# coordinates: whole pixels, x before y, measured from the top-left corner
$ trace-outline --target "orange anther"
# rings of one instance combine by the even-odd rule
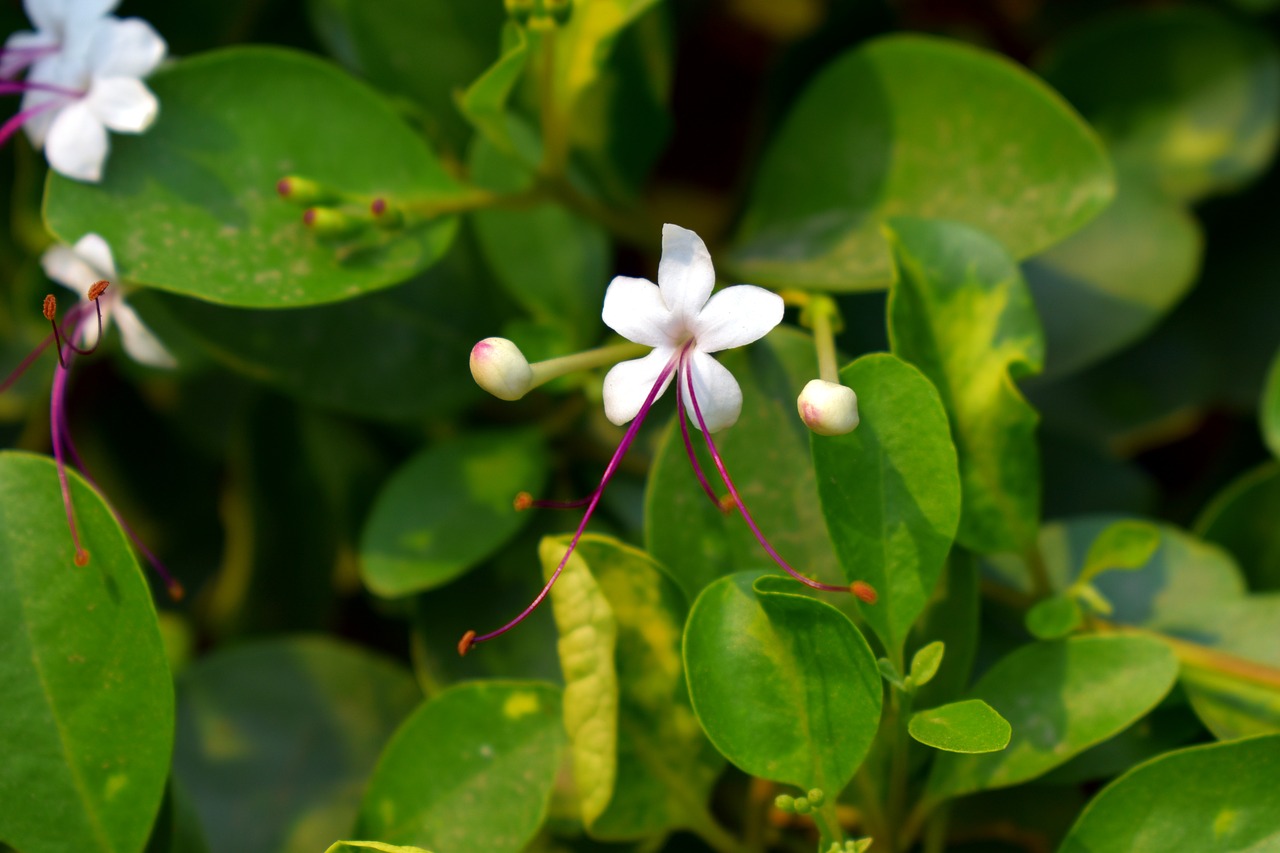
[[[44,299],[42,308],[43,314],[46,320],[53,321],[56,316],[57,304],[56,297],[50,293]]]
[[[109,282],[105,280],[99,280],[90,286],[87,296],[90,301],[95,301],[108,289]]]
[[[459,655],[465,657],[468,651],[472,648],[474,639],[476,635],[475,630],[469,630],[462,637],[457,646]]]

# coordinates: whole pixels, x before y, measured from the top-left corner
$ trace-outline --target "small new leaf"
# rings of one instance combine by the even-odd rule
[[[1159,547],[1161,538],[1159,528],[1150,522],[1126,519],[1112,524],[1102,531],[1091,545],[1076,584],[1086,584],[1103,572],[1114,570],[1133,570],[1144,567]]]
[[[930,682],[936,674],[943,659],[945,648],[945,644],[941,641],[933,641],[917,651],[912,659],[908,681],[913,688],[918,688]]]
[[[1012,730],[1007,720],[983,700],[971,699],[942,706],[914,714],[908,724],[908,731],[915,740],[943,751],[962,753],[985,753],[1003,750],[1010,742]]]
[[[1055,596],[1039,602],[1028,611],[1025,621],[1027,630],[1038,639],[1051,640],[1066,636],[1078,628],[1083,623],[1083,613],[1075,597]],[[1096,591],[1091,587],[1087,587],[1096,595]]]
[[[877,666],[882,677],[886,681],[900,690],[906,690],[906,685],[902,677],[892,662],[888,658],[882,657],[877,660]]]

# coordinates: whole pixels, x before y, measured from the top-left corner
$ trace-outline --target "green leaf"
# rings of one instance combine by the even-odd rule
[[[568,22],[557,30],[554,42],[555,58],[551,90],[561,116],[571,118],[580,99],[601,77],[617,40],[625,29],[653,6],[658,0],[575,0]]]
[[[459,3],[452,0],[308,0],[308,10],[314,30],[329,52],[351,71],[384,90],[416,102],[423,108],[421,118],[433,140],[446,141],[458,150],[468,134],[467,125],[455,106],[455,92],[486,70],[492,58],[505,17],[502,3]]]
[[[1280,691],[1274,685],[1264,684],[1208,668],[1184,666],[1181,676],[1181,682],[1193,710],[1204,726],[1219,740],[1231,740],[1255,735],[1280,733]]]
[[[1204,239],[1197,221],[1181,203],[1169,200],[1163,191],[1149,186],[1143,179],[1121,171],[1117,177],[1117,196],[1111,205],[1077,232],[1025,262],[1022,268],[1043,324],[1046,341],[1045,377],[1060,377],[1088,367],[1145,335],[1184,298],[1200,273]]]
[[[358,835],[385,839],[387,843],[417,845],[445,853],[479,852],[514,853],[524,850],[543,822],[565,745],[560,689],[549,684],[519,681],[487,681],[456,684],[420,707],[393,736],[368,783],[357,826]]]
[[[1107,155],[1090,129],[1059,96],[1020,66],[997,54],[937,38],[897,35],[874,40],[830,62],[802,94],[767,151],[736,241],[734,275],[759,284],[845,291],[886,287],[892,277],[891,254],[879,227],[887,218],[903,215],[955,220],[990,233],[1013,257],[1022,258],[1053,245],[1104,209],[1114,191]]]
[[[758,525],[783,557],[815,578],[834,583],[842,576],[822,513],[810,449],[810,433],[796,413],[796,399],[805,383],[818,374],[812,339],[782,326],[757,345],[725,353],[721,361],[742,386],[743,408],[737,425],[714,436],[718,450]],[[746,568],[775,566],[737,512],[726,514],[710,502],[693,475],[677,424],[671,422],[657,451],[648,482],[645,503],[645,535],[647,551],[675,577],[691,598],[715,578]],[[698,429],[690,427],[690,436],[704,472],[714,479],[715,470]]]
[[[680,638],[687,610],[682,590],[645,554],[605,536],[583,536],[550,594],[560,635],[559,650],[565,681],[564,708],[583,820],[592,837],[614,840],[640,838],[691,825],[722,766],[722,761],[705,737],[690,707],[680,652]],[[545,538],[539,551],[545,576],[549,576],[564,557],[571,537]]]
[[[844,615],[824,602],[799,594],[801,586],[787,579],[747,571],[714,582],[697,598],[685,628],[684,655],[692,703],[709,737],[723,755],[748,774],[808,789],[816,787],[831,792],[842,790],[867,754],[878,725],[883,689],[875,658],[862,635]]]
[[[596,338],[612,252],[608,235],[601,226],[550,201],[524,210],[476,210],[472,217],[482,251],[498,282],[532,319],[559,330],[572,346],[586,346]],[[481,139],[471,150],[472,177],[477,183],[491,190],[513,193],[526,190],[534,178],[529,168]],[[524,150],[537,150],[537,141],[526,131],[515,135]]]
[[[1091,583],[1100,573],[1116,570],[1130,571],[1139,569],[1146,565],[1161,545],[1161,529],[1153,523],[1134,519],[1122,519],[1107,526],[1090,545],[1075,583],[1080,584]]]
[[[841,371],[840,382],[858,393],[861,425],[848,435],[811,438],[819,494],[830,537],[849,581],[864,580],[879,593],[876,604],[858,604],[859,611],[893,656],[900,655],[907,634],[928,601],[955,536],[960,516],[960,484],[955,450],[941,400],[929,380],[916,369],[891,354],[865,355]]]
[[[1261,427],[1265,442],[1276,457],[1280,459],[1280,351],[1279,349],[1268,371],[1265,389],[1260,408]]]
[[[928,781],[926,797],[933,801],[985,789],[1007,787],[1038,777],[1080,752],[1115,735],[1151,710],[1172,687],[1178,671],[1177,660],[1167,646],[1156,640],[1125,636],[1085,636],[1024,646],[995,664],[976,684],[970,696],[990,704],[1012,726],[1012,737],[1007,750],[982,757],[941,755]]]
[[[95,231],[111,244],[120,279],[218,303],[254,307],[293,307],[338,301],[406,280],[443,256],[456,230],[456,217],[442,216],[361,250],[344,252],[313,235],[301,222],[301,210],[277,197],[275,183],[288,174],[301,175],[361,196],[381,195],[399,204],[441,202],[462,192],[423,143],[373,91],[327,63],[302,53],[267,47],[237,47],[206,53],[163,68],[147,81],[162,104],[159,119],[145,134],[116,136],[102,183],[87,185],[50,173],[44,211],[49,229],[66,244]]]
[[[446,417],[483,396],[467,371],[457,369],[465,352],[478,340],[494,332],[494,324],[508,313],[494,304],[496,289],[488,278],[471,239],[464,232],[440,263],[402,285],[335,304],[284,311],[267,311],[221,306],[154,291],[140,291],[129,296],[129,301],[159,333],[158,314],[180,326],[181,333],[200,343],[221,363],[256,380],[266,382],[306,402],[368,418],[396,420]]]
[[[381,851],[385,853],[430,853],[421,848],[408,846],[393,845],[375,841],[338,841],[329,847],[326,853],[350,853],[350,851],[371,850]]]
[[[1212,193],[1233,190],[1260,174],[1270,164],[1280,127],[1280,59],[1270,39],[1205,7],[1184,7],[1126,11],[1081,29],[1051,52],[1043,73],[1099,131],[1120,166],[1175,197],[1192,201]]]
[[[381,597],[397,597],[431,589],[454,579],[496,551],[528,521],[529,516],[514,509],[513,500],[521,490],[539,494],[548,477],[549,459],[539,432],[532,430],[495,433],[475,433],[438,443],[409,460],[388,480],[371,510],[360,540],[361,574],[366,586]]]
[[[991,706],[980,700],[965,700],[913,714],[908,724],[909,735],[921,743],[948,752],[972,754],[995,752],[1006,748],[1011,738],[1011,725]]]
[[[349,830],[360,803],[360,790],[393,730],[421,698],[412,676],[401,666],[352,646],[323,637],[297,637],[237,645],[191,664],[178,679],[179,714],[173,773],[194,802],[212,853],[313,853]]]
[[[1257,591],[1280,590],[1280,537],[1276,530],[1276,519],[1280,517],[1280,464],[1272,462],[1253,469],[1231,483],[1211,501],[1195,524],[1195,531],[1198,536],[1229,551],[1243,570],[1248,579],[1250,588]]]
[[[0,755],[5,756],[0,781],[0,838],[29,853],[69,850],[133,853],[143,848],[165,792],[173,727],[173,692],[150,593],[122,532],[105,501],[73,471],[68,476],[78,529],[91,559],[86,567],[75,566],[54,462],[41,456],[0,451],[0,623],[0,683],[4,684],[4,711],[0,715]]]
[[[516,84],[523,74],[531,54],[535,54],[541,35],[508,21],[502,32],[503,47],[499,58],[464,91],[454,94],[458,107],[475,128],[497,148],[508,153],[514,153],[517,147],[511,137],[510,120],[507,111],[507,102]]]
[[[909,677],[914,687],[920,687],[930,682],[936,674],[943,660],[946,645],[940,641],[934,641],[918,650],[913,657],[911,663]]]
[[[1273,849],[1280,845],[1280,789],[1274,782],[1280,775],[1280,736],[1268,736],[1227,743],[1197,746],[1163,755],[1131,770],[1098,793],[1064,839],[1059,853],[1124,853],[1139,850],[1155,853],[1194,850],[1237,851]]]
[[[1025,621],[1027,631],[1040,640],[1051,640],[1067,636],[1081,626],[1084,615],[1079,604],[1075,598],[1063,596],[1053,596],[1037,602],[1028,612]]]
[[[881,675],[887,682],[901,690],[906,690],[906,684],[902,676],[898,671],[892,661],[887,658],[881,657],[876,660],[878,669]]]
[[[963,225],[912,219],[894,219],[890,236],[899,277],[889,296],[889,333],[894,353],[919,368],[937,388],[948,413],[959,459],[963,511],[956,540],[967,547],[983,553],[1024,550],[1034,539],[1039,522],[1040,470],[1035,435],[1038,417],[1014,385],[1013,379],[1040,370],[1043,360],[1043,340],[1038,318],[1018,268],[1000,246],[984,235]]]
[[[171,775],[163,804],[152,828],[144,853],[210,853],[193,804],[189,796]]]

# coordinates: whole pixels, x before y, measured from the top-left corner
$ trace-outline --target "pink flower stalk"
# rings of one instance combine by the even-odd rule
[[[876,600],[875,590],[861,581],[845,586],[822,583],[800,574],[779,555],[756,523],[734,483],[711,435],[734,424],[740,414],[743,395],[734,377],[709,354],[755,342],[782,320],[783,302],[776,294],[747,284],[729,287],[712,296],[715,276],[707,248],[694,232],[669,224],[663,228],[663,249],[657,285],[642,279],[616,277],[607,291],[602,316],[605,323],[629,340],[654,348],[647,356],[615,365],[604,380],[605,415],[617,425],[630,425],[593,493],[579,501],[538,501],[523,493],[516,498],[516,508],[586,508],[567,550],[542,590],[520,614],[498,629],[481,635],[469,630],[458,644],[459,653],[465,655],[473,645],[499,637],[523,621],[548,595],[578,543],[606,488],[652,407],[671,382],[676,379],[678,419],[685,448],[701,488],[722,512],[736,508],[766,553],[785,572],[816,591],[850,592],[870,604]],[[687,413],[701,432],[718,474],[729,494],[726,500],[719,499],[698,462],[688,430]],[[507,375],[522,357],[493,355],[492,347],[481,354],[487,372]]]
[[[56,319],[56,298],[51,294],[44,299],[43,312],[53,329],[0,385],[0,394],[8,389],[53,342],[59,362],[54,375],[50,404],[51,439],[68,527],[73,547],[73,563],[82,568],[90,562],[90,552],[83,546],[77,527],[66,468],[68,460],[96,490],[98,486],[87,471],[72,439],[65,406],[70,368],[76,355],[87,355],[95,351],[102,338],[104,320],[102,304],[109,282],[99,281],[87,289],[87,298],[68,311],[61,326]],[[112,514],[134,544],[147,559],[164,583],[171,597],[177,601],[184,596],[184,589],[159,559],[142,541],[117,510],[111,507]],[[84,323],[92,313],[96,319],[96,332]],[[82,348],[74,342],[92,337],[94,343]]]

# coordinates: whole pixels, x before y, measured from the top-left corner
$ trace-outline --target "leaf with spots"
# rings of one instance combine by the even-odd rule
[[[122,280],[228,305],[252,307],[293,307],[339,301],[404,281],[441,259],[456,232],[456,216],[440,216],[347,247],[320,240],[301,223],[302,210],[276,196],[276,181],[290,174],[302,175],[363,199],[356,207],[382,195],[397,205],[427,207],[447,202],[466,191],[445,172],[428,146],[403,123],[379,95],[326,62],[299,52],[263,47],[235,47],[181,60],[159,71],[147,81],[162,104],[157,122],[144,135],[115,135],[104,179],[98,184],[80,183],[51,172],[43,208],[49,229],[68,244],[93,231],[108,240]]]
[[[679,646],[687,608],[680,588],[648,555],[605,536],[585,535],[569,559],[551,595],[558,630],[560,659],[565,679],[565,720],[571,742],[575,777],[587,829],[593,837],[615,840],[634,839],[694,824],[723,763],[702,732],[690,707]],[[547,576],[564,559],[569,537],[545,538],[539,552]]]
[[[173,735],[173,689],[150,594],[122,531],[102,498],[73,473],[69,480],[80,534],[92,558],[86,567],[75,567],[55,466],[50,459],[22,453],[0,452],[0,624],[0,684],[5,700],[0,717],[0,751],[5,769],[0,775],[0,838],[27,853],[51,853],[73,849],[87,853],[135,853],[143,848],[165,792]]]
[[[387,843],[420,846],[438,853],[521,853],[543,824],[565,745],[560,688],[545,683],[520,681],[463,682],[444,691],[422,706],[402,725],[384,751],[366,789],[356,831],[361,836],[379,838]]]

